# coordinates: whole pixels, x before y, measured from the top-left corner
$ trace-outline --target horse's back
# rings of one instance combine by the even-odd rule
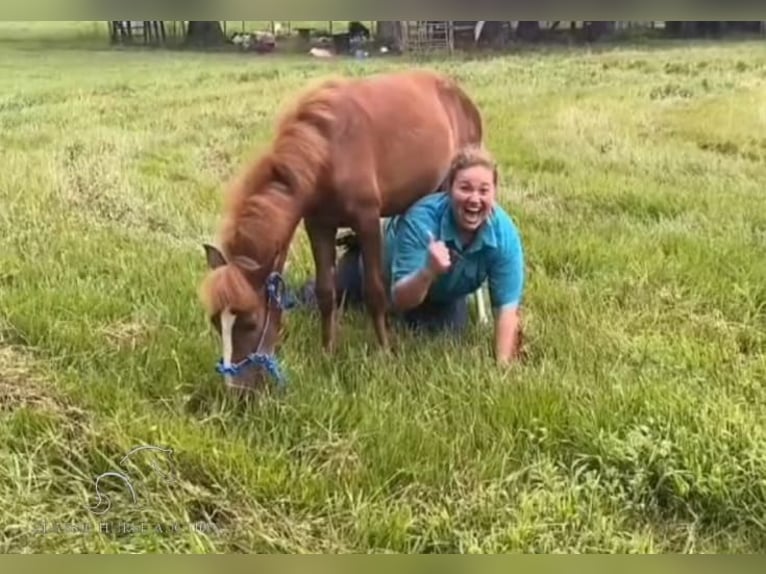
[[[436,72],[418,70],[391,74],[383,74],[354,81],[338,92],[337,98],[345,107],[346,123],[335,146],[335,159],[332,168],[336,182],[363,187],[362,178],[374,178],[374,184],[380,194],[379,200],[384,216],[399,213],[418,198],[436,189],[443,181],[455,152],[463,145],[480,142],[482,133],[481,118],[474,104],[452,79]]]
[[[424,121],[436,117],[443,113],[463,114],[466,121],[478,122],[480,128],[481,120],[475,105],[453,79],[443,74],[427,70],[412,70],[403,72],[380,74],[359,79],[347,85],[348,96],[360,103],[362,107],[373,110],[389,101],[408,102],[409,106],[396,110],[407,115],[418,114]],[[376,115],[381,122],[389,119],[385,114]]]
[[[371,137],[384,138],[389,145],[388,135],[393,131],[400,131],[402,127],[428,134],[435,138],[451,137],[457,146],[480,142],[482,135],[482,119],[474,103],[452,78],[441,73],[428,70],[410,70],[402,72],[382,73],[355,79],[341,78],[326,78],[308,88],[282,117],[279,128],[283,130],[296,122],[310,122],[322,127],[328,137],[335,139],[335,144],[342,144],[344,137],[354,133],[354,128],[364,126]]]
[[[299,175],[310,173],[314,176],[312,210],[346,225],[359,210],[374,206],[383,217],[401,213],[419,198],[437,189],[445,179],[452,159],[459,148],[469,143],[480,143],[482,136],[481,115],[469,96],[449,76],[429,70],[413,70],[404,72],[384,73],[358,78],[327,78],[307,88],[283,117],[279,126],[276,149],[299,181]],[[301,167],[296,157],[311,159]]]

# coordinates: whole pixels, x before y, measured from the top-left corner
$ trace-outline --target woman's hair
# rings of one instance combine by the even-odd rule
[[[447,179],[447,188],[451,189],[458,173],[464,170],[480,165],[492,171],[493,175],[493,183],[497,186],[498,178],[498,171],[496,162],[490,152],[482,146],[470,145],[461,149],[454,158],[451,164]]]

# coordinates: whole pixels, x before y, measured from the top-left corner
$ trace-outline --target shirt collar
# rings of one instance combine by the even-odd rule
[[[448,200],[444,211],[441,218],[440,229],[440,238],[446,243],[451,243],[453,247],[463,251],[458,229],[454,219],[451,201]],[[484,247],[497,248],[497,241],[492,224],[495,216],[494,207],[492,212],[479,230],[474,240],[465,252],[470,253],[476,252],[480,250]]]

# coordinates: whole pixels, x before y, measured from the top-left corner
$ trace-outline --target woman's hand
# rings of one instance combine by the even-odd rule
[[[435,240],[432,233],[429,230],[429,238],[430,240],[428,248],[428,266],[431,272],[436,276],[442,275],[448,271],[451,265],[451,258],[449,250],[444,242]]]

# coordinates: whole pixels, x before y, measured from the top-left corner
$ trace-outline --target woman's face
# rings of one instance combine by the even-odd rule
[[[482,165],[477,165],[462,170],[456,174],[451,190],[452,206],[455,220],[460,230],[470,234],[475,233],[487,219],[491,213],[494,206],[496,192],[494,182],[493,171]]]

